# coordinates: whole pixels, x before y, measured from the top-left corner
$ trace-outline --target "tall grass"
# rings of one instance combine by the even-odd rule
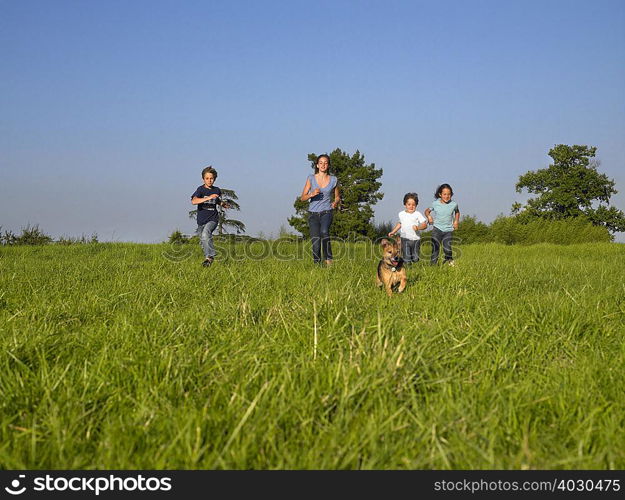
[[[202,268],[199,248],[193,245],[190,259],[164,259],[172,251],[168,245],[102,244],[0,248],[0,463],[3,468],[61,469],[190,468],[274,469],[535,468],[625,468],[625,412],[624,379],[625,287],[622,276],[625,247],[615,244],[560,246],[545,244],[525,247],[491,244],[462,246],[455,268],[416,265],[410,268],[407,292],[388,298],[374,286],[375,259],[368,244],[336,245],[337,259],[333,268],[315,268],[309,259],[218,259],[211,268]]]

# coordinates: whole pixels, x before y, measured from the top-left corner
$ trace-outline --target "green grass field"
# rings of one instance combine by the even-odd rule
[[[374,286],[375,260],[366,244],[334,245],[341,258],[329,269],[314,267],[308,257],[284,262],[275,258],[216,261],[212,268],[201,268],[200,247],[184,248],[194,254],[189,259],[166,245],[111,244],[0,248],[0,467],[6,469],[494,469],[625,469],[625,244],[506,246],[493,244],[465,246],[455,268],[420,265],[411,268],[406,293],[389,298]]]

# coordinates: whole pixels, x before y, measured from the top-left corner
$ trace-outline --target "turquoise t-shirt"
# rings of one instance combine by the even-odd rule
[[[430,215],[431,215],[434,221],[433,225],[441,231],[446,232],[453,231],[453,221],[455,213],[459,211],[457,203],[452,200],[447,203],[442,202],[440,199],[436,199],[431,204],[429,208],[431,211]]]

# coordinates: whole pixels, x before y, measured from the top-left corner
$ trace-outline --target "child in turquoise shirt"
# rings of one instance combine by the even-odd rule
[[[429,223],[433,225],[432,234],[432,245],[431,264],[436,265],[438,261],[439,251],[442,243],[444,255],[444,262],[451,266],[455,266],[452,255],[452,235],[453,231],[458,229],[458,225],[460,216],[458,205],[455,201],[452,201],[453,191],[450,185],[445,183],[440,185],[435,192],[435,199],[430,206],[425,211],[425,215],[428,219]]]

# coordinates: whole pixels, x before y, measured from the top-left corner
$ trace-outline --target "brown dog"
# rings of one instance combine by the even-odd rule
[[[376,283],[378,287],[384,286],[388,296],[392,296],[393,289],[396,288],[399,293],[403,292],[407,283],[405,266],[401,257],[400,244],[400,238],[398,237],[394,240],[384,239],[381,243],[383,251],[383,255],[378,265],[377,272]]]

